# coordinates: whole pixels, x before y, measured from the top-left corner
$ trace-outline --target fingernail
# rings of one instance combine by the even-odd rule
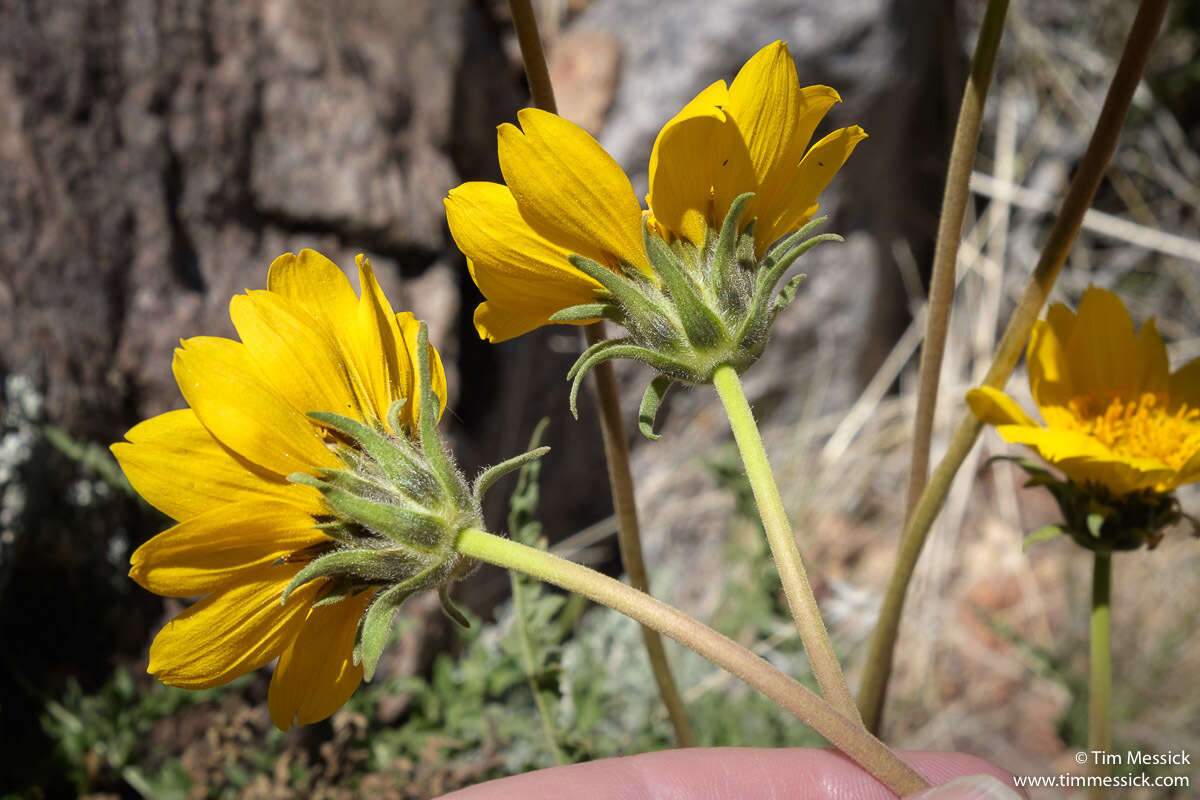
[[[985,775],[972,775],[959,777],[915,795],[911,795],[907,800],[1022,800],[1021,795],[994,777]]]

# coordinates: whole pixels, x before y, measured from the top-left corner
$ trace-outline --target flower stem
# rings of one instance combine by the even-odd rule
[[[724,406],[752,488],[772,555],[778,570],[788,604],[795,621],[814,673],[826,698],[839,712],[855,722],[860,722],[859,714],[824,624],[777,487],[758,428],[735,369],[724,364],[713,372],[713,384]]]
[[[543,110],[557,114],[557,104],[539,31],[531,0],[509,0],[509,7],[517,36],[525,72],[534,104]]]
[[[593,369],[595,395],[599,409],[604,446],[614,510],[618,526],[618,544],[624,569],[632,585],[641,591],[649,593],[649,577],[642,553],[639,524],[627,443],[617,386],[611,364],[604,362]],[[509,0],[510,7],[533,100],[538,107],[553,113],[557,113],[557,105],[535,17],[530,0]],[[696,740],[687,711],[670,668],[661,637],[651,629],[643,627],[642,633],[651,668],[680,746],[687,747],[695,746]],[[603,322],[586,326],[585,334],[588,346],[605,338]]]
[[[536,661],[527,626],[527,618],[525,606],[523,577],[515,571],[509,571],[513,601],[514,621],[516,628],[527,679],[540,719],[547,745],[556,764],[561,765],[568,763],[559,747],[557,733],[543,694],[539,688],[535,677]]]
[[[593,570],[543,551],[476,529],[465,529],[459,535],[457,547],[462,554],[491,564],[518,571],[576,593],[609,607],[677,641],[746,682],[818,732],[896,794],[903,796],[928,788],[928,783],[884,744],[868,733],[856,722],[842,715],[816,694],[737,643],[677,610],[637,590]]]
[[[910,517],[927,479],[930,451],[940,372],[948,330],[954,291],[956,267],[966,205],[970,194],[969,181],[977,150],[983,112],[1009,4],[1008,0],[989,0],[977,41],[971,69],[962,100],[950,155],[930,281],[929,307],[919,369],[918,392],[905,518]]]
[[[624,570],[631,586],[640,591],[650,594],[648,571],[644,560],[626,435],[622,418],[618,389],[611,363],[605,362],[593,368],[594,391],[599,410],[611,492],[617,523],[618,544]],[[642,626],[642,638],[659,691],[676,734],[677,743],[682,747],[694,747],[697,743],[688,713],[673,676],[661,636],[651,628]],[[603,323],[596,323],[585,328],[586,342],[590,345],[605,338]]]
[[[1126,40],[1124,49],[1084,156],[1080,162],[1038,262],[993,357],[984,385],[1002,389],[1019,359],[1033,325],[1057,277],[1114,152],[1131,101],[1167,8],[1168,0],[1143,0]],[[907,587],[929,531],[948,493],[953,480],[980,432],[982,424],[969,410],[958,423],[947,451],[930,478],[908,520],[871,644],[859,698],[864,719],[871,730],[879,730]]]
[[[1111,748],[1110,710],[1112,678],[1110,624],[1111,568],[1111,554],[1096,552],[1094,558],[1090,628],[1090,661],[1088,747],[1091,752],[1108,752]],[[1108,769],[1099,758],[1093,757],[1091,761],[1093,775],[1107,775]],[[1103,798],[1107,796],[1107,790],[1101,787],[1093,787],[1088,795],[1093,798]]]

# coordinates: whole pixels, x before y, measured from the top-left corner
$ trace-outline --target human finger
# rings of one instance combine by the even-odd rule
[[[743,800],[774,800],[785,796],[792,800],[894,800],[894,794],[849,759],[835,751],[815,749],[693,748],[655,752],[552,768],[496,780],[447,795],[444,800],[559,800],[573,796],[625,800],[722,800],[733,797]],[[1003,787],[1009,778],[1004,772],[976,757],[956,753],[910,752],[901,756],[935,785],[960,776],[980,774],[997,778],[996,785]],[[963,798],[983,798],[988,796],[965,794]]]

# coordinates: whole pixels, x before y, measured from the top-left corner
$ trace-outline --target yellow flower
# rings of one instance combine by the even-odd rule
[[[567,261],[573,253],[618,271],[625,269],[657,282],[643,240],[643,212],[627,176],[591,136],[570,122],[541,110],[525,109],[518,113],[520,128],[507,123],[499,127],[499,160],[506,186],[487,182],[468,182],[451,191],[445,202],[450,232],[468,260],[469,273],[486,298],[473,317],[480,336],[494,342],[509,339],[546,324],[556,312],[605,299],[603,285]],[[661,129],[650,160],[649,225],[661,238],[701,247],[724,220],[736,197],[752,191],[741,228],[755,218],[754,257],[761,257],[773,242],[802,227],[816,212],[818,196],[865,134],[858,126],[839,129],[808,148],[814,130],[831,106],[840,100],[835,90],[822,86],[801,87],[785,43],[775,42],[754,55],[728,87],[722,80],[704,90]]]
[[[241,341],[212,337],[188,338],[176,352],[172,368],[188,408],[166,413],[136,425],[112,450],[133,486],[148,502],[179,523],[145,543],[132,555],[130,576],[148,590],[168,597],[204,597],[167,624],[151,645],[148,670],[165,683],[187,689],[220,685],[279,658],[269,691],[270,716],[281,730],[327,718],[349,698],[364,675],[354,656],[359,622],[382,586],[366,583],[341,583],[322,577],[299,586],[281,603],[285,590],[304,566],[338,546],[318,523],[329,521],[331,510],[317,487],[288,480],[288,475],[326,476],[344,466],[335,446],[346,438],[306,414],[327,411],[402,437],[413,437],[420,411],[417,371],[419,324],[410,313],[394,313],[364,258],[359,257],[360,298],[340,269],[320,254],[307,250],[279,257],[269,268],[268,289],[234,297],[229,312]],[[429,347],[431,384],[443,410],[446,396],[444,373],[435,350]]]
[[[1084,293],[1077,314],[1060,303],[1051,307],[1045,320],[1036,322],[1026,354],[1031,390],[1046,425],[1038,425],[1010,398],[990,386],[971,390],[966,397],[974,413],[1008,441],[1030,446],[1078,485],[1096,484],[1117,497],[1145,490],[1162,494],[1200,478],[1200,358],[1170,373],[1165,347],[1151,318],[1135,336],[1132,319],[1116,294],[1093,286]]]

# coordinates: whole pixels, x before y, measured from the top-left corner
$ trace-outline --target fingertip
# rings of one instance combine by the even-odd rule
[[[969,775],[962,776],[914,795],[910,795],[906,800],[1022,800],[1021,795],[992,775]]]

